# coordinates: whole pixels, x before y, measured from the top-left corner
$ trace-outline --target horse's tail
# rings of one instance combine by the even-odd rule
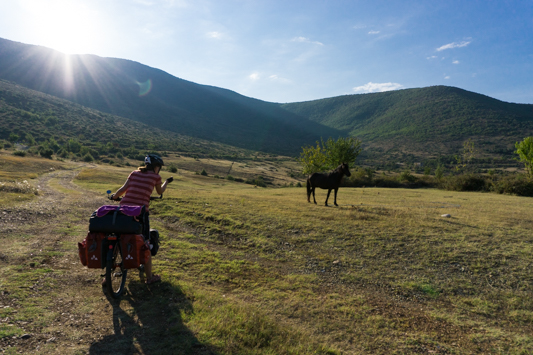
[[[307,191],[307,194],[308,202],[310,202],[311,188],[310,178],[308,176],[306,184]]]

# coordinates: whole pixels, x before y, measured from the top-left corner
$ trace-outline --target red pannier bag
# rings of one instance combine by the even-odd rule
[[[78,247],[80,262],[81,262],[83,266],[87,266],[87,254],[86,256],[87,250],[87,241],[85,238],[82,242],[78,242]]]
[[[79,253],[80,260],[83,265],[89,268],[102,268],[105,266],[105,262],[104,258],[106,257],[105,252],[104,243],[106,239],[104,233],[99,233],[89,232],[86,238],[80,243],[78,243]]]
[[[122,254],[123,266],[126,269],[138,268],[141,264],[145,264],[147,260],[147,256],[150,252],[149,248],[147,248],[146,244],[142,235],[129,234],[122,234],[120,237],[120,245]]]

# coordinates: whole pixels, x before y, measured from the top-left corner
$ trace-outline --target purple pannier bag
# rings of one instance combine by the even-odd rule
[[[109,213],[110,212],[118,211],[124,214],[125,215],[135,217],[135,216],[139,216],[143,210],[144,206],[139,206],[123,205],[119,206],[113,205],[104,205],[97,209],[96,213],[97,217],[101,217]]]
[[[144,212],[144,206],[128,206],[104,205],[94,212],[91,217],[89,223],[89,232],[100,232],[108,234],[112,233],[121,234],[142,234],[142,229],[141,216]]]

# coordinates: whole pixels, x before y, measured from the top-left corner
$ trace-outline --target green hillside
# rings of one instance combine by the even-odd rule
[[[118,162],[121,156],[137,159],[149,150],[161,152],[174,151],[218,157],[235,157],[252,155],[250,151],[186,136],[169,131],[159,129],[128,119],[112,115],[78,105],[69,101],[22,87],[0,79],[0,138],[6,141],[11,140],[11,145],[19,143],[21,147],[38,150],[47,147],[53,149],[55,154],[82,158],[88,152],[95,158],[114,159]],[[68,150],[69,142],[73,142],[75,146]]]
[[[507,103],[482,95],[452,87],[435,86],[426,88],[399,90],[390,92],[343,96],[306,102],[283,104],[283,108],[291,112],[307,117],[311,120],[348,133],[361,139],[370,150],[386,153],[398,152],[423,157],[457,153],[466,139],[473,138],[482,156],[502,156],[512,154],[514,143],[533,133],[533,105]]]
[[[337,137],[342,134],[337,130],[324,126],[282,109],[279,105],[246,97],[231,91],[198,84],[177,78],[161,70],[124,59],[104,58],[92,55],[65,55],[51,49],[0,39],[0,79],[9,80],[25,87],[65,99],[107,113],[132,119],[161,129],[242,148],[289,155],[295,155],[302,145],[312,143],[321,137]]]
[[[302,146],[313,145],[317,140],[349,135],[361,138],[364,150],[358,161],[364,165],[395,167],[398,163],[411,165],[438,159],[445,164],[453,161],[453,156],[460,153],[464,142],[470,139],[475,143],[478,165],[505,167],[516,166],[513,143],[533,134],[533,105],[508,103],[454,87],[438,86],[369,94],[349,95],[298,103],[278,104],[250,98],[226,89],[198,84],[177,78],[161,70],[127,60],[85,55],[65,55],[50,49],[0,39],[0,80],[8,80],[21,86],[67,100],[83,106],[71,106],[64,101],[46,110],[28,105],[29,99],[5,98],[11,110],[3,116],[21,119],[12,125],[4,118],[5,129],[0,137],[6,139],[17,129],[45,139],[49,136],[86,135],[86,144],[107,144],[111,140],[126,148],[133,145],[170,150],[208,152],[212,155],[232,155],[255,151],[292,156],[298,156]],[[118,116],[133,120],[147,126],[137,126],[134,138],[128,129],[120,130],[114,122],[122,122]],[[35,95],[12,88],[7,91],[17,91],[21,96]],[[144,135],[146,131],[157,132],[160,138]],[[84,121],[71,112],[84,112]],[[46,118],[58,116],[60,124]],[[36,120],[32,113],[37,114],[42,121]]]

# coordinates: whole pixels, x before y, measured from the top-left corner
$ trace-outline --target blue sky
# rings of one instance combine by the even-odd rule
[[[177,77],[198,83],[226,88],[247,96],[274,102],[297,102],[342,95],[438,85],[454,86],[510,102],[533,104],[533,1],[477,0],[401,1],[255,0],[0,0],[0,37],[25,43],[46,46],[66,53],[89,54],[128,59],[161,69]]]

